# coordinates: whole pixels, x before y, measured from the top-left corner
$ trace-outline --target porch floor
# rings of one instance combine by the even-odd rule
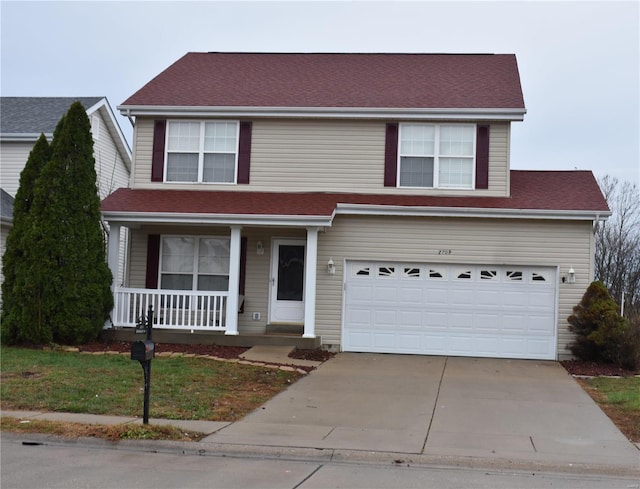
[[[179,330],[161,329],[153,329],[153,341],[159,343],[191,344],[249,347],[260,345],[267,345],[290,346],[300,349],[312,349],[319,348],[321,344],[321,338],[304,338],[300,335],[279,333],[226,335],[222,332],[199,331],[192,333]],[[144,334],[138,333],[132,328],[102,330],[101,337],[104,341],[124,341],[131,342],[145,338]]]

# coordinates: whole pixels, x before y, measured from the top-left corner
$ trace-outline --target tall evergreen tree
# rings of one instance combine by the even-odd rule
[[[20,175],[19,187],[14,201],[13,226],[8,233],[2,267],[4,279],[2,286],[3,309],[2,318],[2,343],[24,342],[31,343],[45,343],[51,340],[51,331],[43,328],[43,323],[37,319],[35,297],[29,294],[25,295],[25,272],[28,267],[30,246],[28,237],[32,226],[31,210],[33,203],[36,182],[49,158],[51,153],[49,143],[42,133],[31,152],[24,168]]]
[[[53,341],[63,343],[79,343],[95,339],[99,333],[113,305],[111,290],[112,276],[105,259],[105,246],[100,217],[100,200],[98,194],[90,123],[84,108],[79,102],[75,102],[58,125],[51,147],[52,153],[49,161],[43,169],[35,189],[32,211],[33,221],[30,237],[33,259],[28,273],[33,282],[42,286],[43,293],[42,316],[51,329]]]

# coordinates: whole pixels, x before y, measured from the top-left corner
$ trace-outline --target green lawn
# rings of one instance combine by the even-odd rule
[[[578,381],[625,435],[632,441],[640,443],[640,377],[611,378],[598,377],[590,379],[582,379]]]
[[[144,383],[143,372],[139,362],[130,360],[129,355],[93,355],[68,352],[2,347],[0,351],[0,397],[3,410],[35,410],[133,416],[142,416]],[[161,357],[152,360],[151,375],[150,417],[170,419],[196,419],[222,421],[234,421],[244,416],[284,389],[302,375],[298,373],[199,358]]]

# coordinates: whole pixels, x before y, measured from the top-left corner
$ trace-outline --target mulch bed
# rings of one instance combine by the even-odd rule
[[[584,376],[590,376],[594,377],[601,376],[613,376],[628,377],[640,374],[637,370],[636,372],[623,369],[617,365],[613,364],[579,360],[560,361],[563,366],[571,375]]]
[[[249,349],[249,347],[238,347],[214,345],[184,344],[173,344],[155,343],[156,353],[168,352],[214,356],[219,358],[232,359],[237,358]],[[124,352],[131,352],[131,342],[93,342],[88,344],[79,346],[80,351],[93,352],[107,351]],[[291,358],[318,361],[323,362],[333,357],[334,353],[319,349],[308,350],[296,349],[288,356]]]

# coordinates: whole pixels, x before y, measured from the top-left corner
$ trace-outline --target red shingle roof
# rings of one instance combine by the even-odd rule
[[[143,189],[119,189],[102,202],[102,212],[113,213],[119,212],[185,214],[271,216],[331,216],[338,204],[363,204],[389,206],[412,206],[428,208],[471,208],[491,210],[564,211],[608,212],[608,206],[591,171],[524,171],[512,170],[511,175],[511,197],[465,197],[326,193],[290,193]]]
[[[157,76],[124,102],[122,106],[221,107],[266,107],[315,108],[324,107],[357,108],[467,108],[525,109],[516,59],[512,54],[300,54],[252,53],[188,53]]]

